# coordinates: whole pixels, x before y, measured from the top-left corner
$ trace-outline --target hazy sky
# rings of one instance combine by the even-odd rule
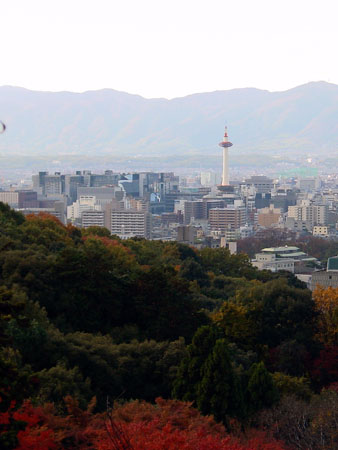
[[[175,97],[192,93],[251,86],[270,90],[282,90],[311,81],[323,80],[338,83],[338,0],[110,0],[10,0],[1,2],[0,21],[1,54],[0,73],[0,85],[15,85],[40,90],[70,90],[79,92],[92,89],[111,88],[150,97]]]

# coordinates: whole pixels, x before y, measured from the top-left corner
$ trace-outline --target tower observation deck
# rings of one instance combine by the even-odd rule
[[[219,190],[225,192],[232,192],[233,189],[231,185],[230,187],[229,180],[229,175],[228,154],[228,148],[232,146],[233,145],[229,140],[228,138],[227,127],[225,127],[225,131],[223,141],[219,143],[219,146],[223,148],[223,162],[222,179],[222,183],[218,187]]]

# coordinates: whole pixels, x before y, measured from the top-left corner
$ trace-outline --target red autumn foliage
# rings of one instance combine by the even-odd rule
[[[0,413],[0,424],[2,425],[0,433],[5,433],[9,431],[13,425],[13,423],[23,423],[24,429],[18,431],[17,436],[18,444],[15,450],[57,450],[57,446],[54,437],[54,431],[47,426],[44,414],[43,409],[38,407],[33,407],[29,401],[25,401],[19,410],[14,410],[15,406],[15,402],[12,402],[9,410],[4,413]]]
[[[64,399],[67,408],[67,415],[63,417],[56,415],[52,405],[47,405],[43,407],[33,407],[30,402],[25,402],[19,410],[15,411],[11,410],[0,415],[0,423],[9,424],[9,418],[26,423],[25,429],[18,433],[18,445],[15,450],[60,450],[65,448],[83,450],[87,449],[106,450],[283,450],[283,446],[260,431],[251,431],[244,440],[227,433],[222,425],[215,422],[212,417],[204,417],[188,403],[172,400],[157,399],[155,405],[144,402],[136,401],[115,407],[109,417],[105,414],[92,414],[95,404],[93,400],[86,411],[81,410],[76,401],[69,397]]]
[[[327,387],[328,390],[331,390],[338,393],[338,382],[333,382],[335,383],[332,383],[328,386]]]
[[[279,443],[267,440],[263,433],[249,439],[245,443],[241,443],[239,439],[225,433],[217,434],[209,434],[203,425],[196,428],[184,430],[177,428],[171,423],[164,425],[160,425],[159,421],[155,419],[149,422],[132,422],[128,424],[124,424],[122,429],[128,437],[129,435],[130,449],[137,450],[217,450],[283,450],[283,448]],[[109,440],[102,440],[98,446],[98,450],[108,450],[112,449]]]
[[[325,347],[320,353],[319,357],[313,361],[313,367],[311,373],[312,378],[321,386],[326,386],[334,382],[338,379],[338,346],[333,346],[329,347]]]

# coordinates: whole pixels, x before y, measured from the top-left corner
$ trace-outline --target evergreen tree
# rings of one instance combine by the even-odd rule
[[[243,400],[239,380],[233,369],[230,356],[225,339],[219,339],[220,335],[220,331],[214,327],[208,326],[204,326],[197,331],[190,346],[188,346],[188,355],[182,362],[176,379],[174,383],[173,396],[188,401],[195,401],[197,406],[203,414],[213,414],[217,420],[226,422],[227,416],[232,416],[241,417],[243,414]]]
[[[211,352],[219,336],[218,330],[211,326],[202,326],[197,331],[193,337],[192,342],[187,348],[188,354],[182,361],[180,365],[176,379],[173,386],[173,397],[187,401],[192,401],[196,400],[196,388],[201,378],[201,372],[203,365]]]
[[[248,406],[251,413],[253,413],[267,407],[271,407],[274,403],[278,401],[279,397],[278,391],[274,382],[271,374],[267,370],[263,362],[259,362],[252,365],[248,372],[249,377],[247,389],[248,399]]]
[[[216,420],[225,422],[227,416],[236,417],[242,417],[243,413],[243,399],[238,378],[233,369],[229,353],[225,339],[218,339],[215,344],[212,351],[203,365],[201,372],[202,379],[197,386],[197,393],[196,402],[198,407],[203,414],[213,414]]]

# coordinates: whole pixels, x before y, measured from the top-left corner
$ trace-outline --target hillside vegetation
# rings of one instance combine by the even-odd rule
[[[246,254],[232,255],[225,249],[195,249],[182,244],[134,239],[122,241],[102,228],[78,229],[72,226],[65,227],[52,216],[44,215],[25,217],[0,203],[0,447],[22,449],[44,448],[157,449],[271,449],[294,448],[337,449],[338,381],[337,291],[318,290],[313,299],[310,291],[290,273],[259,272],[252,267]],[[106,416],[107,400],[116,407]],[[130,447],[116,444],[122,436]],[[46,443],[37,448],[36,441]]]

